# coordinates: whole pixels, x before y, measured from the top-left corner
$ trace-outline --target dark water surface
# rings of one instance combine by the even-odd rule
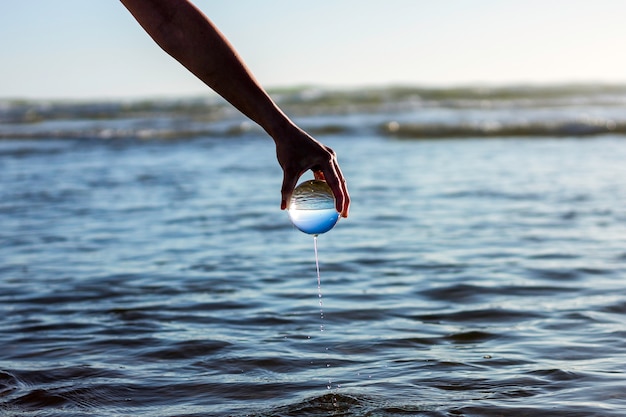
[[[270,139],[256,133],[165,140],[74,138],[2,140],[0,146],[0,416],[541,416],[623,416],[626,411],[626,146],[623,136],[609,134],[592,138],[476,138],[416,141],[390,138],[384,134],[348,134],[343,130],[321,138],[338,152],[354,198],[351,216],[319,239],[323,318],[320,313],[312,238],[295,230],[279,207],[281,175]],[[315,124],[315,115],[302,120]]]

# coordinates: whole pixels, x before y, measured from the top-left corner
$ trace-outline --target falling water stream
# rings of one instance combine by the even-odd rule
[[[323,323],[324,318],[323,303],[321,287],[321,280],[319,264],[318,245],[318,236],[314,234],[314,245],[315,259],[317,276],[318,294],[320,310],[320,316],[321,320],[320,327],[320,331],[323,332],[324,330],[324,321]]]
[[[325,181],[317,180],[310,180],[299,184],[295,189],[290,204],[289,215],[292,222],[300,231],[308,234],[313,235],[315,259],[317,278],[319,307],[320,309],[320,333],[325,331],[323,300],[321,286],[321,280],[319,263],[318,244],[318,235],[326,232],[332,229],[338,220],[339,214],[335,209],[335,199],[329,186]],[[325,346],[325,368],[329,368],[330,364],[328,358],[329,347]],[[328,378],[327,388],[332,390],[332,379]]]

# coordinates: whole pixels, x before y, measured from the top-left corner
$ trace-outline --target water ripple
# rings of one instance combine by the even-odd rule
[[[328,143],[343,157],[355,205],[350,218],[319,239],[321,287],[318,291],[312,238],[294,230],[276,202],[281,175],[266,139],[251,131],[236,138],[209,137],[182,141],[0,141],[3,186],[0,190],[0,414],[19,416],[135,415],[140,416],[494,416],[499,415],[614,416],[623,415],[626,353],[626,304],[621,277],[626,273],[624,177],[625,144],[616,137],[591,140],[522,140],[397,141],[371,135],[356,139],[340,131]],[[374,157],[376,169],[363,169]]]

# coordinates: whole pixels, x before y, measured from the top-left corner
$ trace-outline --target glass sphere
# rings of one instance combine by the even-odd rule
[[[324,233],[332,229],[339,219],[339,214],[335,208],[335,199],[329,186],[325,181],[317,180],[309,180],[298,185],[295,189],[292,195],[288,211],[290,219],[296,228],[305,233],[315,235]]]

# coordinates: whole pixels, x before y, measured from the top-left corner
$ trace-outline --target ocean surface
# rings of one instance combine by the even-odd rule
[[[339,91],[305,88],[273,92],[283,108],[302,126],[337,151],[353,200],[351,215],[318,239],[321,285],[318,289],[312,236],[299,232],[279,208],[281,175],[270,138],[216,98],[122,101],[69,102],[0,100],[0,416],[256,416],[623,416],[626,412],[626,87],[590,85],[437,89],[403,87]]]

